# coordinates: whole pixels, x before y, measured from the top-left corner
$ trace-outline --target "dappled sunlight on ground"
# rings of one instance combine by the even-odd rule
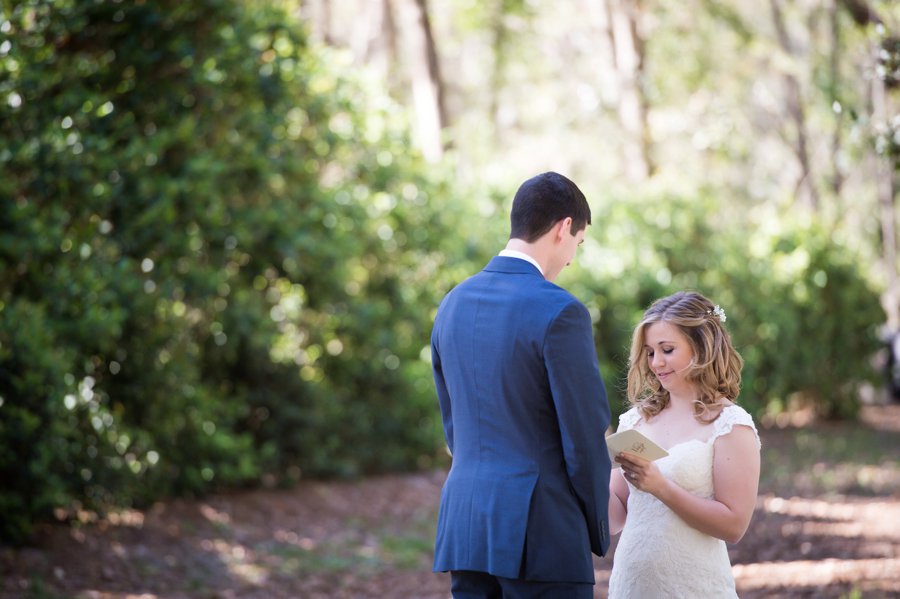
[[[762,497],[759,502],[763,511],[770,514],[781,514],[803,518],[832,521],[830,525],[822,522],[806,522],[831,528],[823,529],[829,535],[839,534],[838,530],[849,530],[846,526],[851,526],[854,532],[851,536],[859,536],[868,537],[875,533],[879,536],[889,536],[900,541],[900,502],[861,502],[850,500],[840,502],[825,500],[814,500],[798,498],[786,499],[775,497]]]
[[[291,490],[264,490],[219,495],[196,501],[179,500],[159,503],[145,511],[128,510],[102,518],[89,514],[73,514],[71,528],[59,525],[42,528],[35,547],[16,551],[0,548],[0,598],[155,599],[346,599],[389,598],[448,599],[449,576],[430,573],[434,525],[444,471],[415,474],[375,477],[356,482],[305,482]],[[900,597],[900,405],[876,407],[863,414],[863,426],[851,423],[814,424],[804,429],[762,429],[764,461],[770,471],[763,478],[753,522],[741,543],[728,546],[741,599],[783,597],[793,598]],[[605,599],[616,540],[608,557],[595,559],[595,599]]]
[[[900,559],[845,560],[831,558],[819,561],[803,560],[788,562],[770,562],[733,566],[738,585],[739,594],[743,597],[758,596],[763,597],[786,596],[803,593],[816,597],[850,595],[853,591],[864,592],[866,597],[873,597],[872,593],[878,592],[880,596],[897,596],[898,589],[897,578],[900,571]],[[761,594],[750,595],[746,591],[757,591]]]
[[[767,496],[760,498],[748,538],[733,550],[737,558],[733,569],[741,597],[801,596],[840,597],[854,591],[865,592],[866,597],[889,596],[900,591],[900,501],[847,498],[840,500],[824,500]],[[756,559],[742,563],[747,552]]]
[[[751,528],[740,544],[729,547],[738,590],[742,598],[797,597],[900,597],[900,404],[865,406],[859,420],[863,426],[855,430],[848,424],[818,423],[803,431],[778,430],[762,431],[764,451],[772,452],[764,462],[773,465],[786,464],[787,476],[777,473],[764,481]],[[843,461],[829,455],[827,450],[839,446]]]
[[[862,408],[860,415],[861,422],[873,429],[900,433],[900,402],[886,405],[880,404],[867,405]]]

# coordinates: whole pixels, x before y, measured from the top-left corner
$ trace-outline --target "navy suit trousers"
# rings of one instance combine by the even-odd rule
[[[588,583],[555,582],[531,581],[498,577],[484,572],[466,571],[451,571],[451,592],[454,599],[593,599],[593,584]]]

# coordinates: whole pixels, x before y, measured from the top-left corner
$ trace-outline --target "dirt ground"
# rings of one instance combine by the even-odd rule
[[[277,598],[340,599],[393,598],[443,599],[449,597],[449,576],[430,572],[431,542],[443,471],[385,476],[354,482],[308,482],[288,491],[263,490],[214,496],[202,500],[160,502],[147,511],[127,511],[99,520],[88,514],[75,527],[51,526],[41,531],[36,547],[20,550],[0,549],[0,598],[157,599],[238,599]],[[900,597],[900,405],[867,408],[863,425],[824,425],[815,432],[825,438],[838,438],[846,432],[840,426],[865,426],[888,450],[882,463],[860,465],[854,475],[862,482],[876,480],[879,493],[817,492],[786,490],[773,483],[761,490],[751,528],[741,542],[728,548],[741,598],[804,597]],[[798,451],[793,429],[761,429],[765,452]],[[605,558],[595,558],[597,598],[604,598],[614,552]],[[813,468],[829,472],[833,464],[817,463]]]

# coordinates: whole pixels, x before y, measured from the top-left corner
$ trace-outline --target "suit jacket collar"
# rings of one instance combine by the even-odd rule
[[[532,264],[520,258],[501,256],[494,256],[484,269],[485,271],[496,272],[511,274],[522,274],[533,275],[544,278],[538,269]]]

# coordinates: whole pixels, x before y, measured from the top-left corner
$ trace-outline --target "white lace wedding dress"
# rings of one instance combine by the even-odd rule
[[[697,599],[737,598],[733,576],[725,542],[693,529],[653,495],[639,490],[628,483],[627,520],[615,551],[609,589],[609,599],[697,598]],[[713,424],[713,434],[707,441],[693,440],[678,444],[668,449],[669,455],[656,462],[662,474],[694,495],[709,498],[714,497],[712,471],[714,443],[717,438],[729,433],[735,425],[746,425],[756,431],[752,418],[743,408],[733,405],[723,409]],[[619,431],[633,428],[641,419],[635,407],[620,416]]]

